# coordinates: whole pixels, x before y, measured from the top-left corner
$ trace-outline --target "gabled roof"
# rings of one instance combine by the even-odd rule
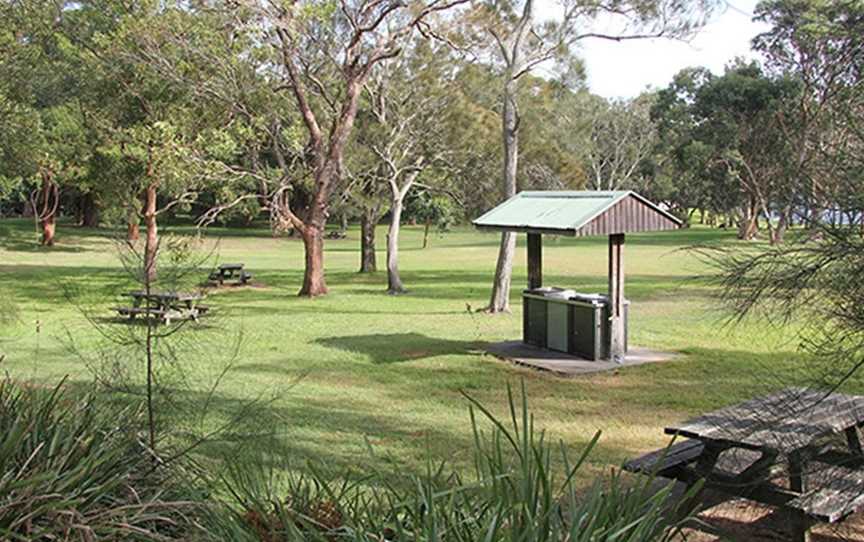
[[[632,191],[523,191],[474,220],[473,224],[480,229],[496,231],[512,231],[574,236],[603,235],[677,229],[683,224],[676,217]]]

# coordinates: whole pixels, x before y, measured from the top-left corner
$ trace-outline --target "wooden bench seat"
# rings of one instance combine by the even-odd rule
[[[688,464],[696,460],[701,454],[704,447],[702,443],[695,440],[685,440],[643,455],[627,462],[622,466],[625,470],[636,473],[655,474],[662,476],[665,471]]]
[[[864,470],[844,466],[812,461],[808,465],[804,478],[806,487],[812,488],[800,496],[787,502],[786,506],[800,511],[813,518],[823,522],[834,523],[839,521],[851,514],[864,509]]]
[[[132,317],[143,314],[162,317],[167,313],[164,310],[155,308],[137,307],[116,307],[113,309],[119,313],[119,314]]]

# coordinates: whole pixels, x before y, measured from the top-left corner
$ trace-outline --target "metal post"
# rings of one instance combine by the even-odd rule
[[[527,233],[527,255],[528,277],[528,289],[540,288],[542,285],[542,238],[540,233]]]
[[[623,249],[625,234],[610,234],[609,238],[608,279],[608,291],[610,306],[610,359],[617,362],[623,362],[625,353],[624,298],[624,272]]]

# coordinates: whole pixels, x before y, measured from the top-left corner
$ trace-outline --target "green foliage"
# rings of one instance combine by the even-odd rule
[[[616,474],[598,479],[588,492],[578,490],[577,479],[581,468],[600,437],[599,431],[578,455],[572,458],[565,446],[556,447],[547,440],[544,432],[535,428],[524,385],[518,400],[508,386],[509,420],[503,421],[469,396],[475,473],[470,481],[449,469],[446,461],[438,463],[428,458],[425,473],[395,482],[393,476],[366,472],[358,482],[347,476],[331,481],[312,468],[310,474],[280,476],[272,465],[277,459],[259,450],[230,457],[223,481],[235,501],[231,516],[213,517],[211,531],[236,536],[236,540],[333,540],[355,540],[434,541],[438,540],[471,541],[612,541],[643,542],[672,540],[679,524],[671,497],[671,483],[662,489],[652,488],[651,479],[634,482]]]
[[[169,501],[174,482],[164,478],[149,452],[139,441],[134,428],[140,426],[141,412],[134,408],[118,408],[92,395],[78,398],[62,383],[50,390],[17,384],[7,378],[0,383],[0,537],[10,541],[119,539],[128,540],[163,540],[182,539],[185,504]]]
[[[658,125],[661,141],[661,153],[666,154],[666,171],[658,170],[658,176],[666,175],[672,182],[665,185],[665,194],[679,209],[700,208],[720,213],[737,212],[738,208],[764,206],[766,213],[787,207],[797,194],[795,182],[782,167],[792,160],[781,120],[801,90],[796,82],[787,78],[767,76],[757,64],[730,65],[722,76],[715,76],[703,69],[688,69],[679,73],[670,86],[660,92],[652,111],[652,117]]]

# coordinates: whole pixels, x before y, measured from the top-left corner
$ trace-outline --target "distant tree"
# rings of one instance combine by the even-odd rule
[[[388,294],[399,294],[405,291],[399,271],[399,233],[405,201],[421,174],[432,166],[441,165],[451,153],[443,130],[447,125],[445,118],[451,101],[448,82],[452,76],[447,70],[448,54],[421,41],[397,59],[380,63],[373,71],[366,85],[369,97],[365,104],[366,114],[363,118],[367,124],[359,133],[358,144],[365,147],[364,156],[368,157],[366,178],[383,184],[387,187],[390,221],[387,238],[387,256]]]
[[[300,113],[308,140],[304,150],[304,159],[309,168],[308,200],[294,201],[288,197],[293,184],[286,182],[275,192],[274,213],[284,224],[297,230],[303,238],[306,253],[304,279],[300,295],[315,296],[327,293],[324,271],[323,233],[329,214],[331,197],[339,188],[344,176],[343,165],[345,150],[352,132],[362,91],[374,67],[384,61],[398,56],[405,41],[420,32],[432,32],[430,22],[436,14],[442,14],[468,0],[413,1],[408,3],[382,3],[364,0],[356,2],[343,2],[339,6],[311,1],[288,5],[265,2],[242,2],[229,20],[238,30],[249,30],[256,36],[257,50],[266,60],[262,67],[272,79],[274,92],[290,92]],[[290,172],[286,172],[285,181],[290,180]]]
[[[643,163],[649,157],[655,146],[655,129],[650,117],[651,97],[646,95],[632,100],[615,100],[604,104],[589,113],[591,121],[590,143],[587,154],[587,168],[590,173],[590,187],[595,190],[618,190],[624,188],[636,188]]]
[[[58,27],[63,11],[53,4],[35,1],[7,3],[1,7],[4,23],[0,34],[0,69],[4,74],[0,87],[0,105],[5,111],[5,159],[0,164],[0,175],[26,182],[31,191],[29,200],[34,217],[41,231],[41,245],[51,246],[55,241],[56,220],[60,211],[61,191],[86,176],[89,157],[92,153],[92,135],[86,94],[82,93],[86,76],[80,70],[80,49],[73,44]]]
[[[787,120],[782,132],[790,136],[792,170],[804,174],[806,182],[798,185],[810,210],[806,220],[812,231],[807,235],[796,236],[786,245],[748,247],[744,250],[706,250],[702,251],[719,272],[715,279],[721,287],[720,294],[738,319],[754,313],[776,324],[796,323],[802,349],[814,355],[807,368],[819,387],[835,389],[859,374],[864,362],[864,289],[859,278],[864,276],[864,135],[864,41],[864,6],[859,2],[796,2],[781,0],[760,3],[756,15],[773,27],[756,39],[756,46],[768,56],[769,65],[780,76],[795,80],[802,88],[787,119],[797,119],[797,125]],[[828,208],[842,212],[841,220],[830,220],[822,215]]]
[[[756,19],[771,25],[771,29],[755,38],[752,45],[765,56],[768,69],[778,77],[784,77],[797,81],[801,87],[800,99],[795,101],[782,121],[781,128],[791,148],[792,156],[787,166],[800,194],[800,206],[808,211],[803,221],[811,225],[822,220],[825,209],[847,214],[846,219],[851,219],[860,203],[862,109],[862,72],[864,65],[864,42],[861,38],[864,27],[864,6],[859,2],[834,2],[772,0],[761,2],[756,9]]]
[[[560,72],[566,72],[576,62],[570,50],[573,45],[586,38],[608,39],[617,41],[662,36],[674,37],[689,33],[713,5],[711,0],[692,2],[657,0],[614,2],[601,2],[577,0],[563,0],[560,4],[561,18],[553,21],[535,21],[535,0],[516,2],[492,0],[481,4],[476,21],[478,28],[490,36],[491,54],[500,68],[502,85],[501,100],[501,130],[504,153],[502,199],[513,197],[517,190],[520,118],[517,100],[519,81],[539,65],[557,61]],[[493,313],[509,312],[509,299],[513,257],[515,252],[515,234],[508,232],[502,235],[490,299],[486,310]],[[604,16],[620,20],[622,31],[608,34],[589,30],[591,23]]]
[[[443,232],[448,230],[454,221],[454,202],[452,198],[446,195],[438,194],[437,195],[427,190],[419,192],[415,198],[410,203],[411,214],[419,221],[423,224],[424,228],[422,247],[425,250],[428,246],[429,236],[432,226],[435,226],[437,230]]]
[[[721,77],[705,72],[683,72],[659,97],[653,112],[673,156],[684,181],[695,178],[700,180],[698,186],[710,192],[690,203],[691,208],[698,199],[713,201],[713,209],[732,210],[737,218],[739,239],[753,239],[757,233],[759,217],[765,216],[771,242],[780,242],[788,225],[797,192],[787,166],[790,158],[790,145],[782,130],[782,123],[793,100],[799,96],[799,87],[794,80],[767,76],[756,63],[731,65]],[[772,226],[776,214],[780,217],[777,227]]]

